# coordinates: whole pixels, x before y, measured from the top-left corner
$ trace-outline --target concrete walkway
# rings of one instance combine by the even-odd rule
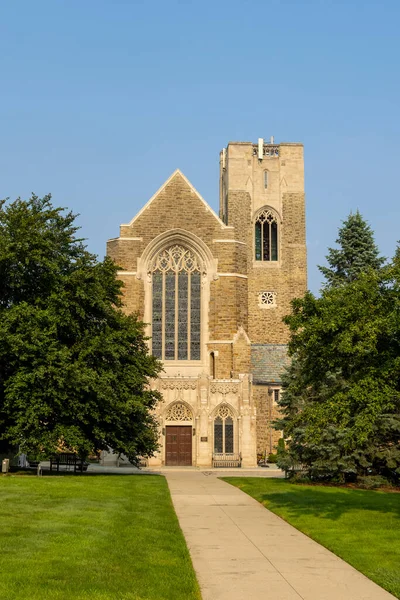
[[[385,591],[333,554],[266,509],[251,497],[217,478],[222,473],[187,471],[164,471],[181,527],[185,536],[202,591],[203,600],[393,600],[393,596]]]

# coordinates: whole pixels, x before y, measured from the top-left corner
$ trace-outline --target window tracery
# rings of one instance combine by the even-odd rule
[[[255,222],[255,260],[260,261],[278,261],[278,219],[275,212],[268,208],[263,208],[257,215]]]
[[[273,291],[262,291],[258,293],[259,301],[259,306],[262,308],[272,308],[277,306],[276,300],[277,296],[277,293]]]
[[[151,274],[153,295],[152,304],[152,354],[162,360],[200,360],[201,316],[201,274],[205,270],[200,258],[191,249],[175,244],[160,251],[151,261],[149,270]]]
[[[214,422],[214,453],[225,454],[233,454],[234,450],[234,423],[233,414],[228,405],[221,405],[218,409]]]
[[[154,272],[158,270],[162,272],[170,271],[178,272],[183,270],[188,272],[201,271],[202,266],[198,258],[194,252],[179,245],[174,245],[159,252],[152,261],[150,270]]]
[[[223,419],[227,418],[228,417],[233,417],[232,411],[231,410],[228,405],[224,404],[221,404],[217,412],[217,416]]]
[[[168,410],[166,416],[166,421],[192,421],[192,413],[186,405],[182,403],[174,403]]]

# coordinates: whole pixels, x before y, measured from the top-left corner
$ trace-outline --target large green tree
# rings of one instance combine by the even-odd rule
[[[370,268],[377,269],[383,264],[384,260],[380,255],[374,239],[374,235],[372,229],[357,210],[354,214],[350,213],[340,229],[336,241],[338,248],[329,248],[326,258],[329,266],[319,266],[319,269],[326,279],[326,286],[336,286],[353,281],[358,277],[360,273],[364,272]]]
[[[278,425],[290,441],[285,459],[292,463],[303,463],[314,477],[349,477],[372,472],[395,478],[400,475],[400,335],[399,302],[394,290],[399,283],[392,267],[385,274],[374,271],[361,275],[357,280],[343,287],[327,289],[319,299],[308,292],[305,297],[294,302],[292,314],[284,319],[291,330],[290,353],[294,359],[284,379],[284,392],[281,399],[283,416]]]
[[[277,426],[289,440],[286,453],[280,453],[279,464],[285,468],[301,463],[313,478],[345,479],[372,473],[384,475],[394,480],[400,478],[400,250],[390,264],[380,268],[382,259],[377,259],[357,270],[341,272],[347,274],[325,286],[319,299],[309,292],[292,303],[292,313],[284,319],[289,328],[291,336],[289,346],[292,363],[284,378],[284,392],[281,397],[282,418],[277,421]],[[362,260],[352,263],[360,265]]]
[[[117,266],[107,258],[99,262],[76,236],[77,228],[74,215],[52,205],[50,195],[43,198],[32,196],[27,202],[19,199],[11,203],[0,203],[0,438],[10,443],[18,444],[23,452],[47,456],[64,447],[83,455],[111,447],[116,453],[125,453],[134,463],[140,455],[151,455],[157,447],[157,426],[153,410],[160,396],[150,388],[150,380],[158,375],[161,364],[148,354],[142,323],[134,316],[126,316],[122,311],[121,282],[117,280]]]

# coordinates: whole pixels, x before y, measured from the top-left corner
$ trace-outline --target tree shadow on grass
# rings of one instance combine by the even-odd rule
[[[151,473],[143,471],[133,472],[95,472],[91,471],[87,472],[83,472],[77,471],[76,473],[72,470],[51,471],[43,468],[41,477],[73,477],[84,478],[122,476],[126,477],[129,476],[161,476],[161,473]],[[30,470],[14,470],[3,476],[4,477],[38,477],[36,469]]]
[[[326,486],[305,486],[284,481],[277,483],[280,489],[273,490],[273,482],[267,482],[268,490],[258,481],[253,482],[240,480],[236,483],[241,490],[250,495],[274,512],[284,511],[291,516],[307,515],[330,520],[337,520],[345,514],[350,512],[365,511],[378,512],[384,514],[390,514],[396,519],[400,519],[400,494],[396,493],[350,489]],[[227,483],[232,483],[227,479]]]

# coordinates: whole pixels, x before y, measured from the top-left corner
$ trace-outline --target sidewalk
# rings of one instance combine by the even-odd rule
[[[168,482],[176,512],[188,545],[201,588],[203,600],[394,600],[392,596],[349,565],[266,509],[251,497],[217,478],[222,473],[186,471],[162,471]]]

